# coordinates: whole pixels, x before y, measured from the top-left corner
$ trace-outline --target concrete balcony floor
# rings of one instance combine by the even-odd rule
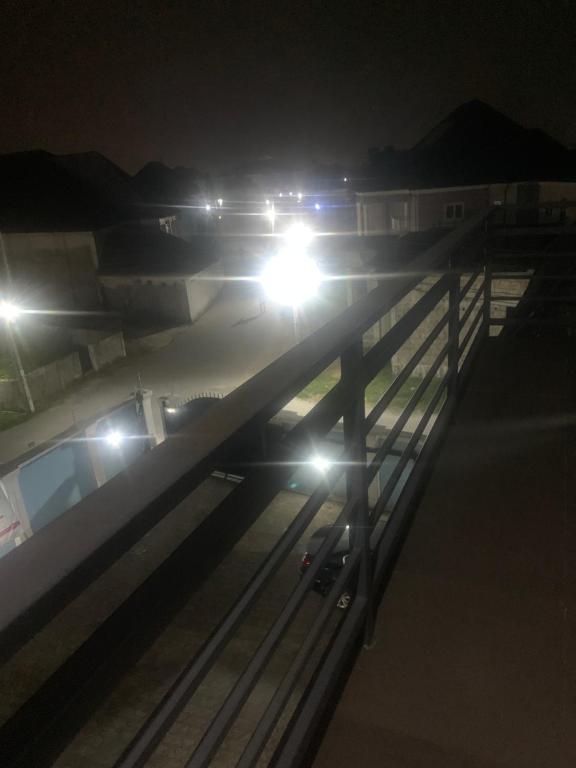
[[[315,768],[363,767],[410,768],[567,768],[576,764],[576,354],[571,339],[496,339],[488,341],[475,363],[470,382],[442,447],[429,483],[378,614],[375,646],[360,653],[313,764]]]

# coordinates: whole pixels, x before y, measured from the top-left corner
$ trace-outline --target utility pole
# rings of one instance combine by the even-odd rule
[[[24,393],[30,413],[35,413],[35,407],[25,370],[24,369],[13,329],[13,323],[19,313],[19,309],[5,300],[0,303],[0,315],[5,321],[6,332],[9,343],[12,356]],[[13,288],[12,277],[3,235],[0,230],[0,253],[4,269],[4,278],[10,294]]]

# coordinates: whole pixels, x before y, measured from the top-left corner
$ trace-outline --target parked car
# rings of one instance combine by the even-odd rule
[[[331,553],[318,572],[314,581],[313,589],[324,597],[328,595],[346,562],[351,550],[349,525],[342,528],[342,534],[333,549]],[[300,568],[300,576],[304,575],[310,566],[325,540],[335,526],[327,525],[316,530],[311,537],[301,561]],[[346,589],[340,596],[337,602],[337,607],[343,610],[348,608],[352,600],[352,592]]]

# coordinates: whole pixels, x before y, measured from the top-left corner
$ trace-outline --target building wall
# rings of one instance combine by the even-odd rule
[[[220,264],[217,263],[193,276],[101,276],[102,291],[109,307],[122,313],[125,318],[150,325],[154,322],[168,323],[176,326],[192,322],[202,315],[215,299],[222,287]]]
[[[107,305],[110,309],[119,311],[126,320],[152,325],[156,322],[169,323],[173,325],[182,325],[190,321],[189,309],[185,278],[177,277],[139,277],[129,275],[125,276],[101,276],[102,291]]]
[[[200,317],[209,307],[214,301],[221,290],[223,285],[220,262],[218,262],[204,270],[197,275],[186,280],[186,286],[189,310],[189,320],[193,321]]]
[[[30,371],[26,376],[33,400],[36,405],[41,405],[46,403],[52,398],[64,392],[67,387],[82,376],[82,371],[79,354],[75,352],[53,362]],[[19,379],[6,379],[0,381],[0,409],[13,410],[21,409],[26,407],[26,403]]]
[[[90,364],[91,370],[98,370],[120,358],[126,356],[126,352],[124,338],[122,331],[114,333],[89,329],[70,329],[70,335],[74,342],[81,347],[86,348]]]
[[[28,305],[50,308],[74,308],[93,309],[100,306],[99,284],[96,275],[98,263],[93,233],[88,232],[74,232],[70,233],[10,233],[3,235],[11,273],[17,292],[25,296]]]
[[[403,190],[378,193],[358,193],[357,198],[357,230],[360,235],[392,234],[413,231],[425,231],[436,227],[455,226],[471,215],[493,205],[516,205],[535,206],[532,212],[519,212],[512,209],[502,213],[502,223],[517,224],[528,223],[556,223],[564,218],[558,209],[548,209],[542,207],[536,212],[536,207],[547,202],[576,201],[576,182],[524,182],[520,183],[499,184],[407,191]],[[447,219],[446,205],[463,205],[463,219]],[[571,220],[576,220],[576,206],[567,206],[566,215]]]
[[[416,196],[418,212],[418,229],[424,231],[435,227],[452,225],[456,226],[471,215],[490,206],[490,195],[489,186],[480,188],[468,188],[440,190],[429,192],[418,192]],[[463,203],[463,220],[446,220],[446,205]]]
[[[415,229],[413,195],[407,192],[398,192],[364,195],[359,195],[359,202],[357,210],[358,220],[358,233],[363,234],[398,234]]]
[[[572,182],[540,182],[539,187],[539,200],[541,203],[568,202],[572,203],[576,202],[576,183]],[[576,205],[570,205],[565,207],[565,213],[558,209],[553,209],[545,208],[540,210],[539,215],[539,219],[540,223],[558,223],[564,219],[564,217],[572,221],[576,221]]]

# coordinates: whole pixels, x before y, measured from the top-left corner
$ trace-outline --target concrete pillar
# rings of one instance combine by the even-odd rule
[[[146,389],[143,393],[143,410],[146,426],[148,436],[149,435],[154,446],[158,445],[166,439],[166,432],[162,410],[162,406],[158,398],[153,396],[152,391]]]

